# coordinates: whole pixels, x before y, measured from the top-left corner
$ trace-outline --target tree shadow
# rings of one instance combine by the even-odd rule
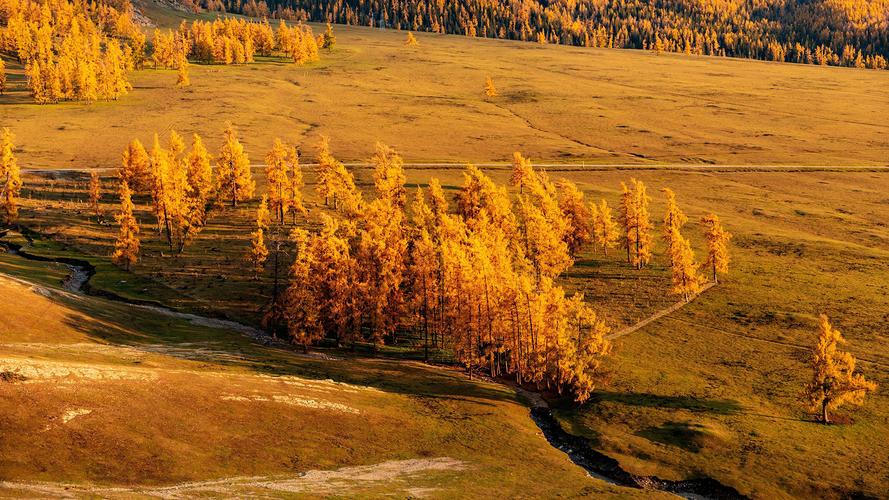
[[[232,330],[197,325],[180,318],[167,317],[153,311],[99,298],[87,297],[60,298],[63,304],[75,311],[65,318],[66,325],[105,344],[120,346],[152,354],[200,363],[202,369],[239,367],[260,374],[274,376],[293,376],[311,380],[330,380],[346,384],[368,386],[386,392],[403,394],[431,401],[458,400],[480,404],[490,401],[520,401],[513,391],[495,384],[471,381],[457,371],[411,362],[359,354],[340,349],[315,349],[304,355],[299,347],[291,349],[281,345],[264,345]]]
[[[682,422],[671,421],[658,426],[651,426],[636,432],[635,435],[646,438],[650,441],[677,447],[696,454],[702,449],[720,440],[714,433],[704,425],[688,421]]]
[[[732,415],[742,413],[743,408],[739,402],[734,400],[713,400],[703,399],[691,396],[666,396],[647,393],[623,393],[607,391],[598,391],[591,396],[589,403],[594,404],[600,402],[614,402],[626,405],[651,408],[685,410],[693,412],[703,412],[721,415]]]

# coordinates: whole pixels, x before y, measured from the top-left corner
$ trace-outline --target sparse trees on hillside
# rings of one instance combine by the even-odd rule
[[[819,319],[819,331],[817,340],[812,352],[811,364],[813,371],[812,379],[806,387],[805,395],[812,407],[820,411],[822,424],[830,424],[830,412],[844,404],[861,405],[867,393],[876,391],[877,385],[856,372],[856,359],[850,353],[838,350],[838,345],[846,342],[840,332],[831,325],[827,316],[822,314]]]
[[[139,226],[133,214],[134,206],[131,199],[132,192],[125,181],[121,181],[120,188],[121,212],[115,217],[119,226],[119,232],[115,243],[115,247],[112,257],[112,261],[117,265],[122,265],[128,272],[132,265],[137,262],[140,250],[139,231]]]
[[[694,261],[694,254],[689,241],[681,235],[681,229],[688,219],[677,204],[674,192],[668,188],[663,188],[667,206],[663,222],[663,237],[667,246],[667,253],[672,273],[672,292],[682,296],[687,301],[699,292],[702,280],[697,273],[697,267]]]
[[[14,152],[14,142],[13,135],[9,128],[3,128],[0,132],[0,184],[0,208],[2,208],[4,221],[7,225],[12,224],[16,219],[18,215],[18,197],[20,194],[22,183],[20,172]]]

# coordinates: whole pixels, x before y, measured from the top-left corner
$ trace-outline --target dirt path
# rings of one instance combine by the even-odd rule
[[[646,326],[651,323],[672,313],[691,303],[702,294],[717,284],[714,282],[707,282],[698,293],[687,301],[680,301],[673,305],[661,310],[650,316],[634,324],[617,331],[606,336],[607,340],[614,340],[630,334]]]

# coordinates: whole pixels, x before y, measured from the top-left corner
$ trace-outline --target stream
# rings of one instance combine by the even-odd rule
[[[680,497],[692,499],[747,499],[732,487],[724,485],[713,478],[705,477],[676,481],[665,480],[654,476],[640,476],[632,474],[621,467],[618,461],[594,449],[588,439],[566,432],[553,415],[548,403],[538,394],[516,386],[509,385],[531,402],[530,417],[539,428],[550,445],[565,453],[577,465],[581,467],[592,477],[614,485],[673,493]],[[272,337],[261,330],[238,322],[181,312],[165,307],[145,302],[133,301],[110,292],[91,288],[89,282],[96,271],[94,266],[83,260],[64,257],[46,257],[30,253],[20,245],[9,242],[0,241],[0,247],[6,248],[7,252],[29,260],[62,264],[69,269],[69,274],[61,283],[68,292],[90,295],[125,303],[137,308],[149,310],[162,315],[185,320],[199,325],[236,331],[262,344],[290,348],[290,343]],[[340,359],[317,352],[318,357],[329,359]],[[6,231],[0,231],[0,240],[6,235]],[[30,244],[31,239],[28,235],[24,235]]]

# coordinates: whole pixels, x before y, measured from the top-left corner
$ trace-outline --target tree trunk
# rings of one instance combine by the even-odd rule
[[[830,424],[829,416],[828,411],[829,399],[825,398],[822,402],[822,423],[826,424]]]

